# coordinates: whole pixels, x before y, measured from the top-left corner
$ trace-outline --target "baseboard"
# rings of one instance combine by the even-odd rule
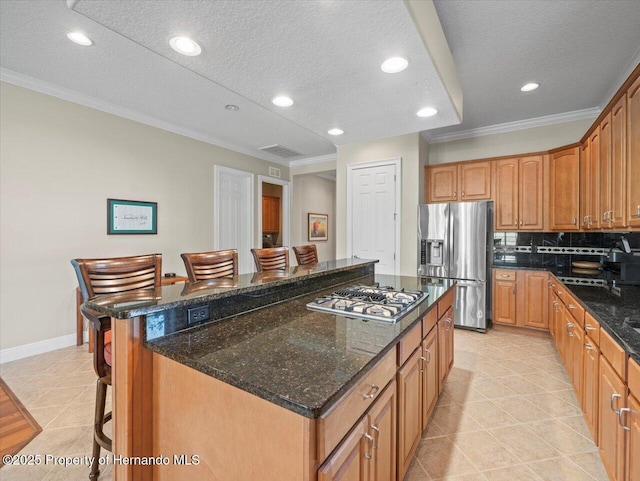
[[[0,364],[1,364],[36,355],[63,348],[76,345],[77,338],[75,333],[59,337],[5,349],[0,351]]]

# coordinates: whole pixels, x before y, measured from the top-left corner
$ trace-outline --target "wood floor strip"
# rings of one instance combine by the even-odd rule
[[[40,433],[42,429],[40,426],[2,379],[0,377],[0,455],[3,456],[7,454],[16,454]],[[0,468],[4,465],[0,459]]]

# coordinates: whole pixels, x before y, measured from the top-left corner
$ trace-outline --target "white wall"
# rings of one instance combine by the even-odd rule
[[[317,246],[319,261],[336,260],[336,182],[311,174],[292,176],[292,208],[291,231],[291,245],[296,246],[309,244],[308,237],[308,213],[329,214],[328,235],[328,241],[313,241]],[[295,264],[295,255],[291,254],[293,256],[291,264]]]
[[[213,246],[213,175],[215,163],[267,176],[269,162],[194,140],[2,82],[0,89],[0,294],[0,350],[75,334],[75,289],[78,285],[69,259],[83,257],[108,257],[160,252],[163,256],[163,272],[185,273],[180,252],[212,250]],[[158,235],[106,235],[106,201],[107,197],[158,202]],[[278,164],[284,179],[288,179],[289,169]],[[257,175],[254,196],[257,202]]]
[[[417,205],[421,202],[419,198],[420,170],[419,145],[420,133],[415,133],[362,143],[339,146],[337,152],[336,219],[337,242],[336,249],[338,258],[346,257],[346,241],[347,237],[346,214],[346,173],[347,165],[361,163],[384,160],[401,157],[402,161],[401,167],[402,171],[401,182],[402,187],[401,214],[401,275],[415,275],[417,267]]]
[[[578,142],[587,131],[596,118],[549,125],[502,133],[446,142],[429,144],[429,165],[526,153],[544,151]]]

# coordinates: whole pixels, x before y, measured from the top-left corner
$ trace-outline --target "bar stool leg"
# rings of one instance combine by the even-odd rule
[[[96,481],[100,473],[98,459],[100,455],[101,447],[98,441],[98,437],[103,431],[103,426],[105,421],[104,416],[106,400],[107,385],[100,379],[98,379],[96,389],[96,401],[94,422],[93,445],[93,460],[89,477],[91,481]]]

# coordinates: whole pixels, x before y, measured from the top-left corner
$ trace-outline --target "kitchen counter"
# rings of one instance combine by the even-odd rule
[[[423,290],[429,294],[418,306],[395,323],[348,318],[343,316],[309,310],[304,306],[316,297],[333,292],[334,287],[232,317],[220,322],[209,324],[147,341],[145,347],[173,360],[246,391],[308,418],[317,418],[323,414],[381,358],[394,347],[402,336],[421,319],[424,315],[452,285],[453,281],[444,281],[441,286],[422,286],[419,278],[373,275],[368,278],[349,282],[344,285],[370,284],[374,282],[397,289]]]

